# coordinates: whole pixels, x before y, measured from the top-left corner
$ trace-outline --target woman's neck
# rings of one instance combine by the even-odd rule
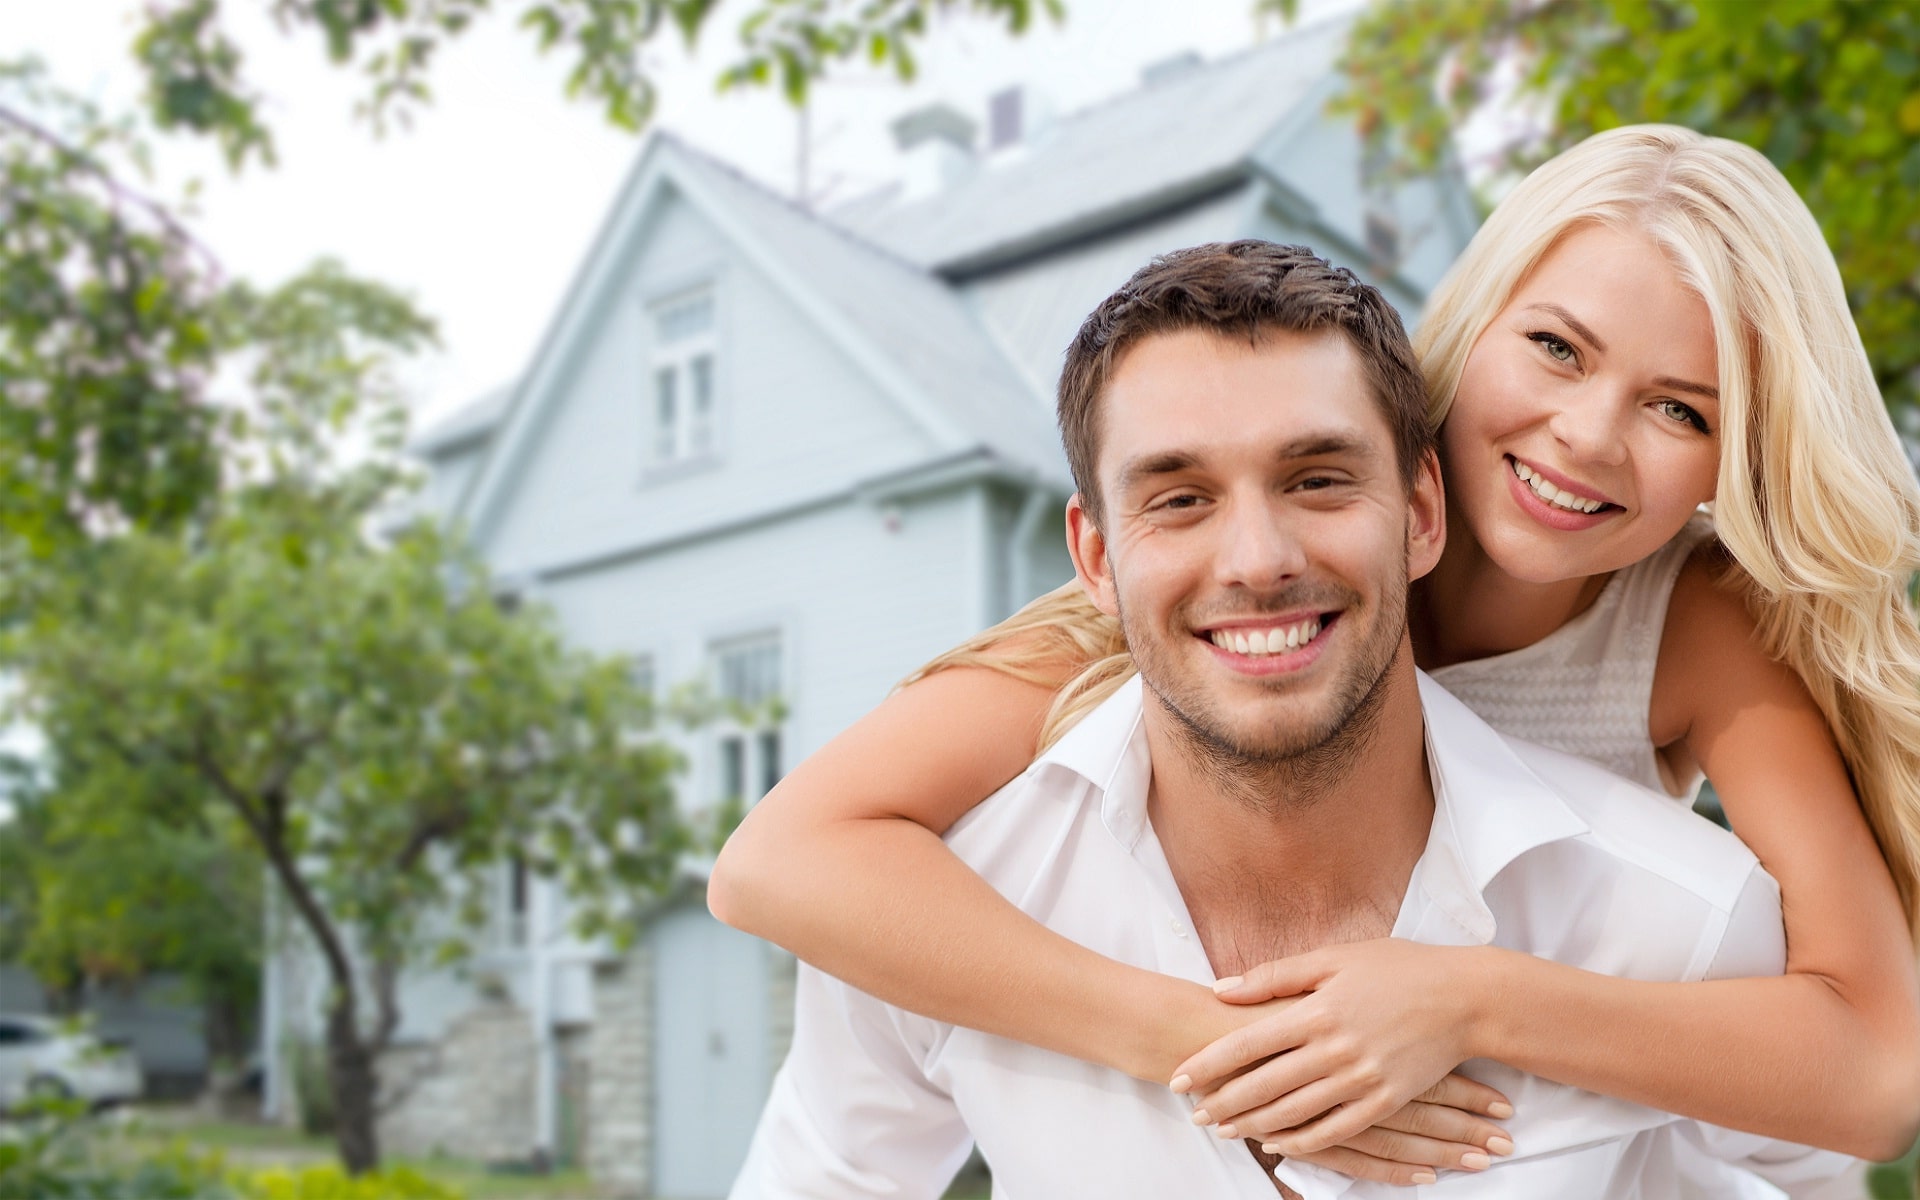
[[[1412,586],[1409,615],[1416,661],[1424,670],[1492,656],[1535,644],[1586,610],[1598,596],[1610,576],[1604,574],[1543,583],[1517,579],[1492,561],[1468,532],[1458,512],[1449,512],[1448,542],[1435,569]]]

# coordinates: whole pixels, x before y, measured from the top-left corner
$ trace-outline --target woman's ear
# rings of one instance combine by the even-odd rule
[[[1409,495],[1409,518],[1407,528],[1408,580],[1419,579],[1431,571],[1438,561],[1444,548],[1446,536],[1445,500],[1437,453],[1430,449],[1423,455],[1417,469]]]
[[[1096,607],[1108,616],[1119,617],[1106,541],[1097,521],[1079,493],[1075,493],[1068,502],[1066,513],[1066,530],[1069,551],[1075,566],[1077,579]]]

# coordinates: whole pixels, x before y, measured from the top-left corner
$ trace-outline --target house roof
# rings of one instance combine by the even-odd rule
[[[1043,127],[1030,142],[981,159],[971,174],[924,199],[904,202],[897,187],[851,203],[830,214],[847,228],[913,262],[949,273],[968,272],[1224,189],[1245,178],[1251,153],[1331,74],[1341,49],[1349,21],[1341,17],[1309,25],[1239,54],[1183,70]]]
[[[514,385],[509,384],[492,389],[440,418],[411,441],[410,448],[413,452],[434,458],[488,433],[506,411],[513,395]]]
[[[573,318],[608,285],[606,265],[591,260],[615,252],[646,212],[654,181],[668,180],[743,245],[758,265],[876,373],[884,390],[911,413],[931,438],[930,461],[982,451],[1020,473],[1071,489],[1048,400],[1019,370],[949,276],[1014,258],[1226,190],[1248,178],[1251,157],[1330,74],[1342,44],[1345,20],[1313,24],[1238,55],[1174,72],[1125,95],[1059,120],[1023,145],[985,158],[971,174],[930,197],[905,203],[893,190],[822,215],[810,212],[669,133],[653,134],[523,382],[486,394],[418,436],[415,450],[436,457],[519,423],[524,392],[578,324]],[[479,522],[503,468],[491,460],[476,479],[466,517]]]

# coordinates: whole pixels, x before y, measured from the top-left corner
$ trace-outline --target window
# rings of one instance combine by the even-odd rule
[[[650,310],[651,325],[650,394],[647,457],[651,465],[663,465],[709,457],[717,451],[717,409],[715,359],[717,338],[714,300],[710,290],[703,289],[656,303]]]
[[[630,656],[628,663],[629,679],[634,689],[645,698],[650,706],[645,718],[644,728],[652,728],[659,705],[655,661],[652,655],[643,653]]]
[[[781,715],[778,706],[783,697],[781,641],[777,635],[764,635],[716,644],[712,654],[716,695],[723,709],[715,725],[715,771],[713,800],[721,804],[751,804],[773,787],[783,775]]]

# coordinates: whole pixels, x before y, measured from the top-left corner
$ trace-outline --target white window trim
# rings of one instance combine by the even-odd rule
[[[724,415],[720,291],[711,279],[650,296],[641,305],[645,352],[638,391],[641,413],[641,455],[643,480],[669,477],[717,465],[722,455]],[[710,306],[711,319],[707,328],[669,341],[661,337],[661,317],[676,308],[703,300]],[[705,359],[707,404],[703,428],[693,420],[692,404],[696,363]],[[661,378],[667,372],[674,381],[674,423],[669,430],[661,420]]]
[[[784,775],[790,753],[789,721],[784,714],[779,720],[743,722],[723,709],[716,714],[707,738],[711,773],[704,791],[706,803],[715,807],[736,800],[749,809]],[[729,651],[771,643],[777,656],[777,683],[772,697],[785,708],[790,698],[790,641],[784,629],[773,628],[710,640],[706,654],[714,683],[714,698],[721,699],[719,674],[721,658]],[[738,796],[728,794],[728,744],[739,745],[741,785]],[[768,764],[766,738],[773,737],[775,762]]]

